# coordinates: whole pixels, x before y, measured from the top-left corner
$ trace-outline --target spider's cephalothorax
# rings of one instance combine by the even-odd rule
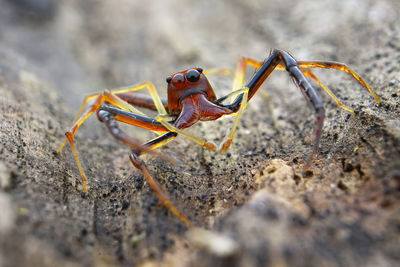
[[[200,120],[203,121],[215,120],[224,115],[232,113],[232,111],[228,109],[215,104],[216,98],[215,94],[208,80],[204,74],[202,68],[194,68],[173,74],[166,79],[168,84],[168,106],[169,114],[172,115],[178,116],[174,124],[175,127],[180,128],[185,128],[189,127]]]
[[[208,149],[216,150],[216,146],[212,143],[188,133],[182,129],[189,127],[199,121],[215,120],[224,115],[231,114],[236,116],[233,125],[218,150],[222,153],[228,149],[233,139],[235,131],[244,109],[249,101],[274,69],[285,70],[289,72],[307,100],[313,106],[316,116],[312,135],[313,145],[311,152],[305,161],[304,169],[306,169],[317,151],[324,120],[324,109],[320,97],[306,77],[310,78],[327,92],[340,107],[350,112],[354,112],[352,108],[344,105],[336,97],[312,72],[311,68],[326,68],[343,70],[348,73],[367,89],[379,104],[380,100],[369,86],[359,75],[344,64],[335,62],[309,61],[296,61],[288,52],[281,50],[273,50],[264,62],[242,57],[238,61],[234,77],[232,92],[225,96],[217,98],[211,86],[201,68],[193,68],[179,72],[167,77],[168,89],[168,99],[160,98],[152,82],[144,82],[136,85],[93,94],[86,96],[76,116],[70,129],[65,133],[66,138],[56,151],[59,152],[68,141],[70,145],[82,179],[82,192],[86,194],[86,178],[73,141],[74,134],[79,127],[93,112],[97,112],[98,119],[106,125],[112,135],[123,143],[131,147],[130,159],[133,165],[141,171],[150,186],[165,206],[186,224],[192,226],[190,220],[174,206],[161,186],[156,180],[139,156],[144,153],[150,153],[165,158],[170,158],[153,150],[171,141],[179,134],[188,138]],[[142,144],[138,140],[127,135],[118,126],[117,121],[123,122],[143,128],[155,131],[160,135],[153,139]],[[258,69],[247,83],[243,83],[245,71],[247,64]],[[156,118],[152,118],[139,111],[135,106],[156,110],[159,114]],[[226,69],[214,69],[209,73],[233,73]],[[135,92],[146,87],[151,95],[140,94]],[[89,100],[94,100],[88,109],[82,114],[84,107]],[[228,97],[235,97],[231,104],[222,104]]]

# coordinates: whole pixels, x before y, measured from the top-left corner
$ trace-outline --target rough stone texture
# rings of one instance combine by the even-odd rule
[[[26,0],[12,1],[1,0],[0,16],[0,266],[96,266],[161,264],[175,266],[285,266],[393,266],[400,261],[400,118],[399,114],[400,78],[400,6],[396,0],[368,1],[355,0],[339,1],[164,1]],[[322,91],[327,116],[319,152],[306,175],[302,175],[302,164],[310,148],[309,141],[314,117],[298,90],[284,72],[275,71],[260,93],[248,105],[231,148],[225,156],[208,151],[181,137],[159,150],[179,160],[176,165],[151,156],[143,156],[146,162],[179,208],[198,226],[211,232],[191,232],[163,206],[128,159],[129,149],[115,141],[93,117],[77,132],[76,142],[89,182],[90,196],[81,198],[79,176],[69,147],[57,156],[53,155],[85,94],[152,79],[163,95],[166,75],[192,66],[234,68],[238,55],[264,59],[272,48],[286,49],[300,60],[333,60],[345,62],[366,78],[382,100],[381,106],[355,81],[339,71],[315,70],[319,77],[347,104],[357,110],[353,115],[341,109]],[[216,142],[221,142],[231,118],[194,127],[192,131]],[[219,96],[229,91],[230,77],[212,76],[211,80]],[[126,127],[131,133],[145,140],[153,135],[133,127]]]

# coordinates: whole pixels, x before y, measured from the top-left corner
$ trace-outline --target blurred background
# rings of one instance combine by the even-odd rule
[[[296,1],[291,0],[207,1],[150,0],[146,1],[120,0],[115,1],[93,0],[80,1],[76,0],[1,0],[0,19],[0,46],[19,53],[39,68],[41,73],[52,81],[63,99],[75,109],[85,93],[105,88],[112,88],[147,80],[151,80],[155,82],[160,92],[164,91],[166,76],[176,71],[196,65],[204,68],[219,67],[234,68],[239,55],[252,57],[260,60],[264,59],[272,48],[280,48],[290,51],[297,59],[319,59],[345,61],[350,64],[355,63],[366,47],[374,46],[380,37],[369,38],[380,29],[382,24],[390,24],[398,17],[398,1],[330,0],[314,1],[310,0]]]

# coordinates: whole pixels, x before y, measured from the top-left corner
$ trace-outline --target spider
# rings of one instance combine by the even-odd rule
[[[338,106],[352,113],[353,109],[341,103],[337,97],[314,75],[310,68],[320,68],[337,69],[347,72],[372,94],[377,103],[381,101],[362,77],[343,63],[324,61],[296,61],[287,51],[274,49],[264,61],[259,61],[245,57],[239,57],[234,75],[232,92],[225,96],[217,98],[214,91],[205,75],[206,71],[200,68],[191,68],[171,75],[166,78],[168,86],[168,100],[160,98],[152,82],[148,81],[131,86],[86,95],[70,129],[66,132],[64,142],[56,149],[58,154],[68,141],[69,142],[82,180],[82,193],[87,194],[87,180],[76,150],[73,139],[77,130],[81,125],[92,113],[96,112],[99,121],[105,124],[112,136],[132,148],[129,159],[135,167],[141,171],[147,182],[163,204],[174,214],[188,226],[193,227],[191,221],[173,205],[168,195],[154,177],[145,163],[139,156],[145,153],[149,153],[168,158],[153,150],[173,140],[179,134],[188,138],[206,148],[216,151],[218,147],[213,143],[188,133],[184,129],[189,127],[200,121],[213,121],[225,115],[236,116],[230,130],[218,149],[222,154],[229,148],[239,121],[247,104],[274,69],[286,70],[300,89],[306,99],[314,108],[316,116],[312,134],[312,148],[305,162],[303,170],[307,168],[317,151],[322,131],[324,116],[324,107],[318,94],[306,77],[307,76],[313,80],[328,93]],[[142,144],[137,140],[129,136],[118,127],[117,121],[136,126],[156,132],[158,136]],[[244,86],[244,76],[247,65],[257,68],[255,73]],[[151,118],[135,108],[135,106],[147,108],[159,112],[155,118]],[[226,69],[212,69],[208,73],[233,73]],[[141,94],[136,91],[146,88],[150,94]],[[87,110],[83,112],[86,105],[89,100],[93,101]],[[234,101],[226,101],[232,97]]]

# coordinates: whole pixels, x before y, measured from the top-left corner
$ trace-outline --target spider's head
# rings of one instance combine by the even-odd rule
[[[166,80],[168,84],[168,88],[173,88],[177,90],[183,90],[187,87],[197,84],[203,79],[206,79],[204,75],[202,74],[203,70],[200,68],[194,68],[190,69],[173,74],[167,77]]]
[[[202,68],[191,68],[171,75],[166,78],[168,85],[168,107],[171,114],[176,114],[180,113],[181,107],[181,100],[194,94],[203,94],[207,96],[205,97],[213,102],[216,98],[214,92],[208,80],[204,74]]]

